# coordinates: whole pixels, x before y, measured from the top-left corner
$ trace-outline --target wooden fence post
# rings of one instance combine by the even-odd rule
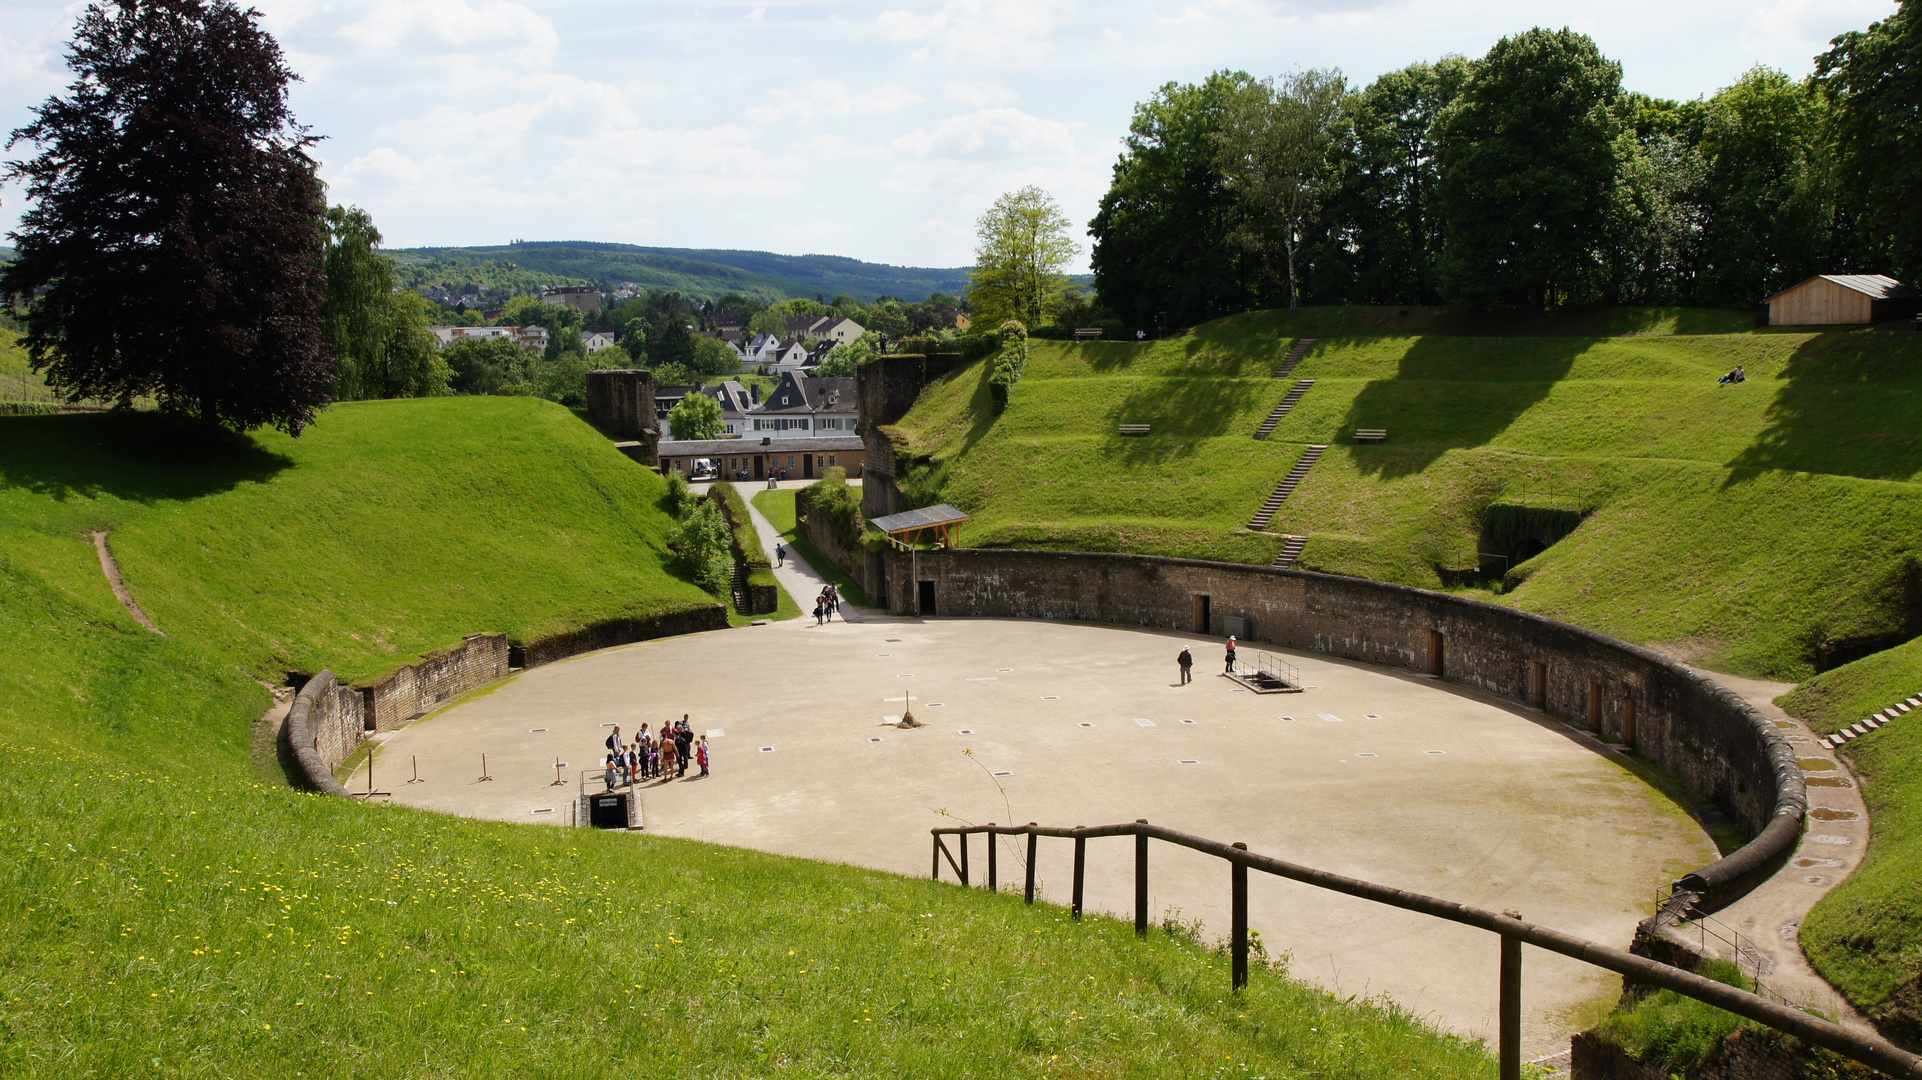
[[[941,842],[938,834],[931,836],[932,844],[932,850],[931,855],[932,861],[931,880],[939,881],[939,872],[941,853]]]
[[[1084,891],[1086,837],[1076,835],[1075,840],[1071,910],[1073,919],[1079,920],[1082,916]]]
[[[1025,871],[1025,903],[1033,905],[1035,897],[1036,865],[1038,842],[1038,835],[1030,831],[1027,836],[1028,841],[1027,850],[1027,859]],[[1036,822],[1029,822],[1029,828],[1035,828]]]
[[[991,831],[984,835],[989,846],[988,855],[988,868],[987,887],[989,891],[998,891],[997,860],[998,845],[996,834]],[[994,828],[995,823],[989,822],[990,829]]]
[[[1135,929],[1138,937],[1145,937],[1148,929],[1148,838],[1145,834],[1137,833],[1135,839]],[[1137,819],[1137,824],[1147,824],[1146,819]]]
[[[1231,978],[1233,990],[1239,991],[1248,984],[1248,949],[1247,866],[1237,861],[1231,864]],[[1247,850],[1246,843],[1236,842],[1232,846],[1239,850]]]
[[[960,860],[959,873],[962,887],[969,886],[969,836],[966,832],[958,834]]]
[[[1499,1075],[1502,1080],[1521,1080],[1521,941],[1513,935],[1502,934],[1500,938],[1499,1037]],[[1521,917],[1518,911],[1510,909],[1503,912],[1504,916],[1520,921]]]

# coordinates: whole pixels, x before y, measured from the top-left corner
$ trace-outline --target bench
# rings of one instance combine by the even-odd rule
[[[1078,342],[1082,341],[1099,340],[1102,336],[1102,328],[1098,327],[1090,328],[1076,328],[1074,332],[1074,340]]]
[[[1387,436],[1387,429],[1356,429],[1353,440],[1356,444],[1371,443],[1384,443]]]
[[[1118,433],[1123,436],[1146,436],[1150,434],[1150,425],[1144,424],[1120,424]]]

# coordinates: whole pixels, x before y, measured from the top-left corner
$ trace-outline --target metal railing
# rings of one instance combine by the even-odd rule
[[[1705,957],[1717,957],[1709,951],[1711,940],[1725,947],[1730,960],[1742,976],[1750,980],[1755,993],[1790,1007],[1805,1010],[1809,1008],[1764,985],[1764,955],[1748,937],[1693,905],[1693,894],[1677,891],[1672,883],[1657,890],[1655,899],[1659,922],[1672,926],[1685,938],[1692,927],[1698,939],[1698,952]]]
[[[1227,844],[1140,821],[1093,827],[1000,826],[996,825],[932,828],[932,877],[938,881],[944,857],[963,886],[969,885],[968,836],[1026,836],[1025,901],[1034,903],[1038,841],[1042,836],[1074,840],[1071,915],[1078,920],[1083,912],[1087,840],[1131,835],[1135,839],[1134,918],[1136,935],[1145,936],[1148,929],[1148,842],[1151,838],[1219,858],[1230,864],[1231,920],[1229,947],[1232,988],[1238,991],[1248,983],[1249,934],[1247,908],[1249,869],[1320,888],[1492,932],[1500,937],[1499,1056],[1501,1080],[1519,1080],[1521,1073],[1521,944],[1533,945],[1712,1005],[1898,1077],[1922,1080],[1922,1059],[1874,1036],[1863,1035],[1756,994],[1668,965],[1522,920],[1518,912],[1494,912],[1307,867],[1247,851],[1246,844]],[[987,887],[999,891],[997,845],[990,839]],[[944,836],[958,836],[959,860],[948,850]]]

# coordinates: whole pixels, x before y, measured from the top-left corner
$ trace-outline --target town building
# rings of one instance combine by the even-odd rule
[[[692,479],[698,461],[711,461],[720,479],[766,480],[770,473],[783,472],[790,479],[813,479],[821,477],[828,468],[843,468],[850,479],[860,477],[863,454],[860,437],[851,433],[835,438],[791,438],[768,436],[758,439],[733,439],[680,441],[662,440],[657,447],[662,475],[678,472]]]
[[[551,288],[542,292],[541,298],[545,303],[572,307],[581,312],[583,316],[595,314],[601,310],[601,294],[596,286],[586,285]]]
[[[746,434],[763,437],[777,433],[782,437],[838,438],[856,433],[858,417],[858,397],[855,378],[813,378],[796,371],[787,371],[765,401],[744,416],[751,425]]]

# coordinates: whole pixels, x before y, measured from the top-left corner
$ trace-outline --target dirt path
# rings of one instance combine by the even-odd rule
[[[115,596],[140,624],[154,633],[164,637],[168,636],[148,617],[133,598],[125,583],[116,560],[107,543],[109,533],[105,531],[95,531],[90,534],[97,551],[103,572]]]

